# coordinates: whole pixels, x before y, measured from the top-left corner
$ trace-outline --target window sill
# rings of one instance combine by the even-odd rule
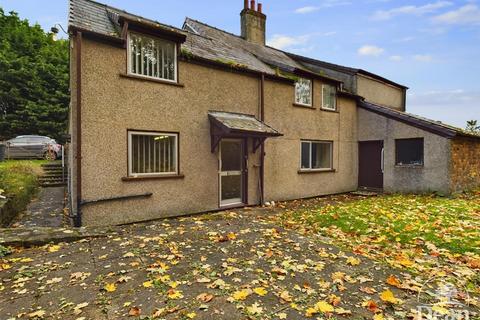
[[[141,76],[137,75],[130,74],[120,73],[120,77],[126,78],[143,81],[152,82],[168,85],[170,85],[180,87],[184,87],[184,85],[182,84],[166,80],[152,78],[146,77]]]
[[[400,165],[398,164],[394,166],[397,168],[406,168],[419,169],[423,169],[424,167],[424,165]]]
[[[316,108],[314,106],[310,105],[311,106],[297,103],[293,103],[294,108],[295,107],[304,108],[315,110]]]
[[[123,176],[122,181],[127,182],[135,181],[154,180],[166,180],[179,179],[183,179],[186,177],[182,174],[175,174],[173,175],[162,175],[142,176],[138,176],[134,177],[132,176],[128,177],[124,177]]]
[[[298,170],[298,174],[307,174],[324,173],[334,173],[337,171],[334,169],[319,169],[315,170],[315,169],[310,170],[306,169],[300,169],[302,170]]]
[[[321,111],[329,112],[334,113],[340,113],[337,109],[333,110],[334,109],[320,108]]]

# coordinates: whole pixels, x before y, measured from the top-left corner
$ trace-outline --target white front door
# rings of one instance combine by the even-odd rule
[[[232,139],[222,140],[220,144],[219,161],[219,165],[220,205],[221,207],[240,204],[243,204],[243,184],[242,178],[243,164],[242,166],[243,145],[242,140]]]

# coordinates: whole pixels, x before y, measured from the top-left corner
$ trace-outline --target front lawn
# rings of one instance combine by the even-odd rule
[[[356,253],[387,263],[392,266],[410,271],[425,278],[434,277],[449,277],[465,286],[472,292],[480,293],[480,191],[452,198],[446,198],[434,196],[404,195],[393,195],[365,198],[351,198],[346,201],[325,203],[303,208],[285,209],[279,220],[286,226],[301,230],[306,233],[318,233],[332,239],[333,242],[351,250]]]
[[[34,160],[30,161],[10,161],[0,162],[0,194],[7,197],[9,199],[8,210],[8,215],[16,214],[24,210],[38,189],[37,177],[41,172],[41,164],[46,162],[42,160]],[[4,217],[0,217],[0,222],[5,223],[10,218]]]

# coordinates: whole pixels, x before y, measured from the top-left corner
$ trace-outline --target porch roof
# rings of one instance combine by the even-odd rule
[[[282,134],[262,121],[258,120],[254,115],[219,111],[209,111],[208,115],[211,127],[212,143],[212,153],[222,138],[250,138],[254,139],[254,146],[253,150],[254,152],[266,138],[282,136]]]
[[[211,123],[220,128],[226,134],[233,134],[251,136],[259,136],[268,137],[283,136],[279,132],[263,122],[257,119],[252,115],[237,113],[214,111],[210,111],[208,114]]]

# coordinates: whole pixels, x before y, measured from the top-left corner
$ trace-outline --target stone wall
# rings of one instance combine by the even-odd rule
[[[476,141],[464,139],[457,139],[452,141],[451,182],[451,188],[453,192],[456,192],[480,187],[480,141]]]

